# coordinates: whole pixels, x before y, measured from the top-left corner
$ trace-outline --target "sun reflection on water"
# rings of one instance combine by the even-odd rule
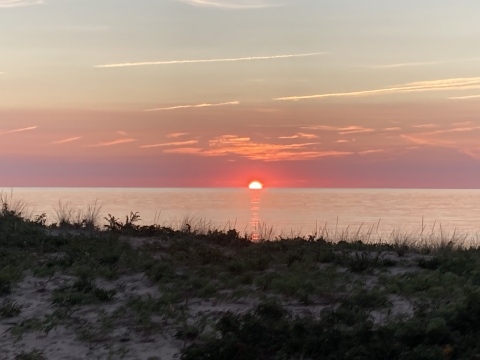
[[[252,191],[251,194],[251,218],[250,222],[251,230],[251,237],[253,241],[257,241],[260,240],[259,227],[259,223],[260,201],[260,192],[256,191]]]

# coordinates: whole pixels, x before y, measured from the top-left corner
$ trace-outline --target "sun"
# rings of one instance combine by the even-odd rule
[[[252,190],[259,190],[263,189],[263,184],[261,182],[257,181],[253,181],[249,184],[248,188]]]

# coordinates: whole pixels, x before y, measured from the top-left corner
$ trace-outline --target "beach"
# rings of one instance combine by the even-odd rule
[[[330,241],[319,236],[252,241],[235,230],[200,232],[149,225],[136,225],[134,217],[109,222],[103,229],[85,224],[63,224],[59,226],[47,226],[41,221],[26,220],[4,205],[0,220],[0,240],[2,252],[0,275],[1,304],[0,309],[0,350],[5,359],[223,359],[227,357],[246,359],[253,354],[259,359],[275,359],[281,354],[287,358],[386,358],[454,358],[452,354],[475,354],[477,346],[472,337],[478,331],[475,319],[480,309],[475,299],[480,298],[476,288],[480,266],[480,254],[476,248],[466,249],[453,238],[421,243],[416,239],[400,239],[394,244],[369,243],[354,239]]]

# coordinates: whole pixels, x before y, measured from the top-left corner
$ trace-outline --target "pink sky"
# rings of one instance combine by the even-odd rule
[[[240,106],[153,112],[71,111],[4,111],[0,113],[3,127],[0,132],[1,169],[0,182],[4,187],[29,186],[146,186],[150,187],[245,186],[250,180],[259,179],[267,186],[281,187],[476,187],[480,173],[478,136],[480,132],[480,122],[476,121],[477,104],[430,103],[432,104],[320,105],[269,108]]]
[[[147,0],[139,2],[128,0],[83,1],[0,0],[0,187],[39,186],[79,186],[220,187],[245,186],[255,178],[272,187],[377,187],[478,188],[480,169],[480,55],[477,38],[479,2],[452,3],[445,0],[386,2],[378,0],[359,2],[340,0],[334,2],[287,0]]]

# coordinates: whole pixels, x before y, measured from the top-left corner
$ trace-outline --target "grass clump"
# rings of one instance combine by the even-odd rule
[[[417,248],[404,242],[397,244],[372,244],[359,241],[328,241],[327,235],[254,242],[248,235],[242,236],[235,230],[215,230],[210,227],[186,222],[179,229],[139,225],[139,213],[132,213],[122,220],[109,216],[106,228],[93,227],[93,231],[76,231],[89,228],[85,216],[70,215],[68,208],[63,208],[62,225],[53,229],[45,224],[44,219],[24,220],[22,207],[15,210],[6,205],[0,213],[0,296],[6,296],[20,288],[15,285],[26,275],[43,279],[35,282],[39,295],[49,291],[56,309],[54,313],[20,321],[10,329],[15,337],[33,331],[46,333],[60,325],[73,329],[79,340],[93,344],[109,344],[113,359],[129,349],[117,349],[113,342],[152,341],[161,334],[175,337],[183,342],[183,359],[272,359],[393,359],[471,359],[480,354],[480,291],[480,250],[476,248],[460,248],[446,244],[436,247]],[[22,309],[15,301],[0,302],[0,318],[17,317]],[[106,306],[84,306],[110,303],[119,311],[101,313]],[[143,288],[136,292],[137,280]],[[58,281],[67,281],[63,286],[58,287]],[[226,307],[239,313],[225,312]],[[406,310],[400,313],[398,303]],[[99,285],[110,280],[112,285]]]
[[[59,200],[57,207],[54,208],[55,215],[54,216],[55,222],[50,226],[54,228],[57,227],[61,229],[81,229],[89,231],[93,231],[99,229],[100,219],[100,215],[102,208],[102,204],[97,200],[87,206],[84,210],[80,209],[74,208],[68,203],[63,203]]]
[[[19,354],[15,356],[14,360],[47,360],[47,358],[42,350],[34,349],[28,352],[24,351],[23,351]]]
[[[54,291],[52,295],[52,303],[61,306],[70,306],[92,304],[102,302],[107,302],[112,300],[116,293],[116,290],[108,290],[97,287],[92,280],[86,277],[78,278],[72,285],[65,285]]]
[[[22,307],[15,302],[11,300],[5,300],[0,306],[0,318],[10,318],[18,316],[21,312]]]

